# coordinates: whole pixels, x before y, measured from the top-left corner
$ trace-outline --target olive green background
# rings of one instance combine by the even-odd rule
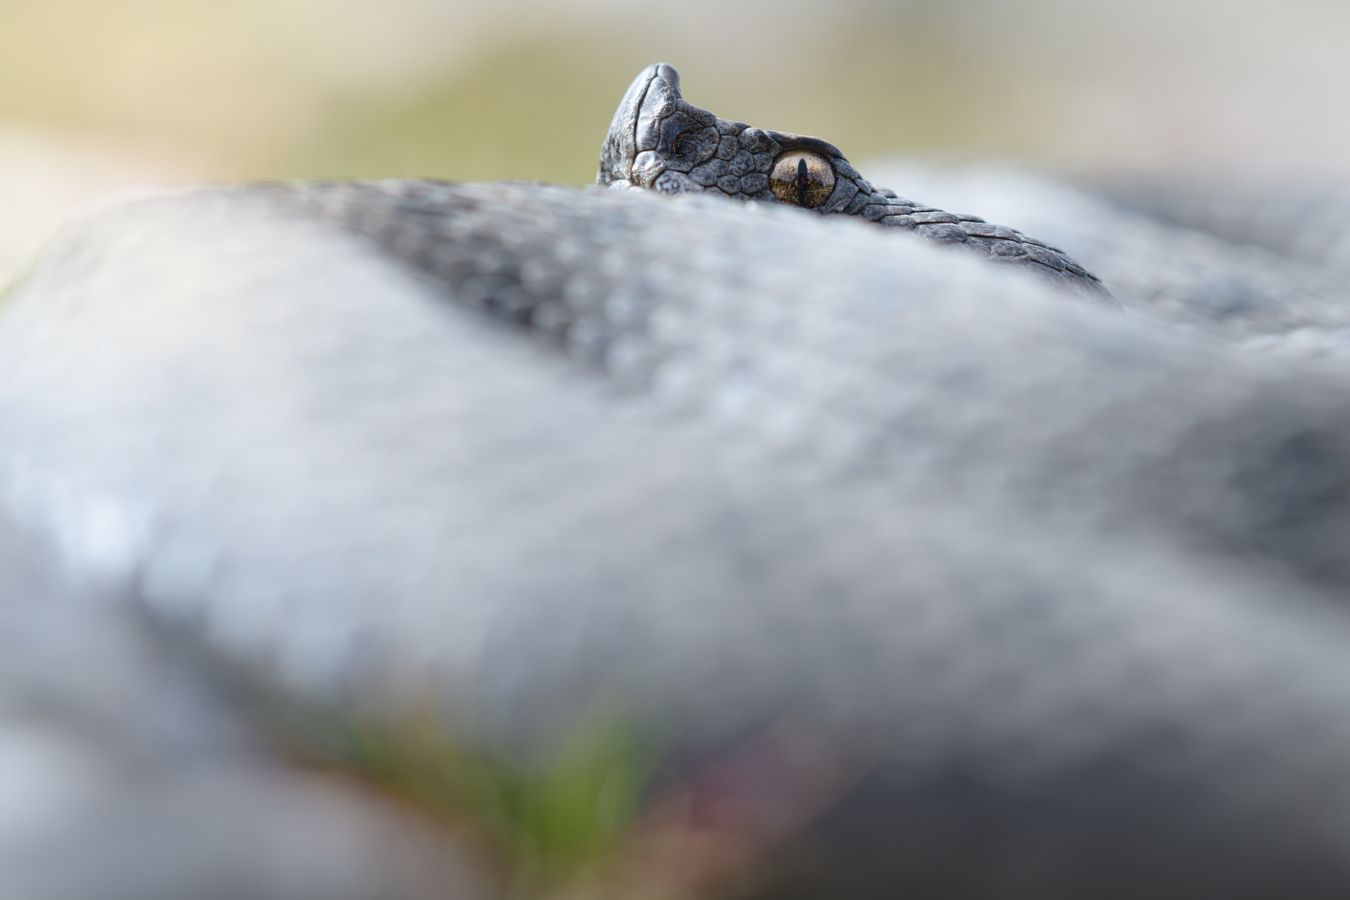
[[[592,179],[600,138],[627,83],[644,63],[665,59],[682,69],[687,97],[727,118],[828,138],[856,160],[901,153],[1008,158],[1056,169],[1167,168],[1344,174],[1350,166],[1350,128],[1343,87],[1350,75],[1350,4],[1323,0],[1094,3],[1081,0],[950,0],[728,3],[690,0],[657,4],[598,0],[513,4],[419,0],[112,0],[0,0],[0,162],[7,135],[39,135],[166,179],[421,175],[468,179],[517,178],[582,183]]]

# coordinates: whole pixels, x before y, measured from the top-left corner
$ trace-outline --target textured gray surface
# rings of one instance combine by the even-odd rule
[[[1149,179],[1119,179],[1103,188],[1105,193],[1117,203],[1163,221],[1213,234],[1224,240],[1251,247],[1260,247],[1310,263],[1324,265],[1341,274],[1350,273],[1350,191],[1342,184],[1321,182],[1306,177],[1292,184],[1268,178],[1250,185],[1156,177]]]
[[[26,900],[167,900],[180,897],[291,900],[318,897],[364,900],[479,895],[473,864],[446,834],[423,828],[332,775],[304,771],[278,760],[273,748],[241,715],[237,700],[185,640],[169,639],[135,608],[136,594],[61,558],[7,526],[0,541],[0,849],[0,894]]]
[[[27,680],[13,681],[17,703],[55,712],[57,735],[102,766],[144,744],[173,800],[141,799],[132,778],[49,827],[46,848],[75,848],[41,894],[33,867],[0,868],[6,896],[138,896],[463,896],[400,855],[408,843],[380,801],[301,780],[294,789],[345,811],[335,844],[292,846],[308,807],[269,785],[296,778],[253,743],[260,712],[231,700],[220,667],[335,724],[429,709],[449,742],[497,747],[522,763],[547,756],[597,705],[616,710],[659,747],[653,797],[699,795],[713,808],[685,825],[750,850],[709,894],[737,883],[765,894],[989,898],[1345,896],[1350,889],[1350,660],[1344,599],[1350,575],[1350,438],[1342,361],[1254,351],[1066,296],[1017,271],[864,223],[710,199],[511,185],[400,183],[204,191],[115,210],[66,238],[18,290],[0,322],[0,483],[19,561],[35,573],[5,612],[18,627],[84,596],[90,636],[107,620],[114,638],[72,647],[15,637],[5,664],[56,679],[90,710],[117,706],[92,690],[125,653],[117,633],[162,652],[166,669],[129,670],[138,704],[93,734]],[[191,835],[190,823],[260,841],[201,839],[209,851],[154,857],[159,834]],[[0,853],[29,861],[32,827],[0,832]],[[238,885],[258,857],[286,867],[275,883]],[[1180,320],[1205,321],[1207,296],[1179,291]],[[239,782],[227,804],[210,800],[214,765]],[[108,869],[109,833],[133,860]]]
[[[1221,197],[1196,188],[1176,187],[1169,213],[1156,219],[1139,211],[1146,195],[1136,191],[1131,209],[1124,209],[1095,194],[1011,168],[965,169],[900,162],[878,165],[884,176],[950,204],[969,204],[1066,245],[1102,276],[1133,315],[1259,349],[1282,348],[1298,354],[1340,352],[1350,331],[1350,305],[1345,302],[1345,274],[1329,256],[1296,249],[1317,239],[1334,240],[1339,228],[1324,216],[1298,217],[1300,191],[1287,189],[1280,204],[1270,195],[1263,206],[1255,203],[1257,190],[1248,193],[1262,215],[1252,216],[1250,206],[1233,203],[1221,214]],[[1323,203],[1328,210],[1336,208],[1335,190],[1327,189]],[[1180,223],[1182,209],[1190,209],[1191,225]],[[1243,196],[1243,188],[1234,185],[1225,196]],[[1102,193],[1114,199],[1120,191],[1109,188]],[[1263,220],[1268,208],[1276,229]],[[1202,220],[1214,223],[1204,230],[1197,227]],[[1165,207],[1160,195],[1153,205]]]
[[[746,201],[808,206],[788,191],[789,200],[780,200],[771,184],[777,160],[804,155],[820,161],[830,181],[812,208],[821,215],[852,215],[883,226],[909,230],[938,242],[966,247],[994,260],[1023,265],[1061,285],[1103,302],[1112,301],[1099,280],[1066,254],[1020,232],[971,215],[950,213],[900,196],[888,189],[875,187],[859,174],[836,147],[820,139],[756,128],[743,123],[724,120],[683,100],[678,72],[667,63],[649,65],[632,83],[617,110],[602,149],[597,183],[619,189],[642,188],[669,194],[711,192]]]

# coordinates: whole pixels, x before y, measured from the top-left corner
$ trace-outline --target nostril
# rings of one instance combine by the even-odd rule
[[[631,171],[633,181],[641,185],[649,187],[653,185],[657,178],[665,171],[665,167],[659,155],[652,151],[645,151],[638,154],[633,163]]]

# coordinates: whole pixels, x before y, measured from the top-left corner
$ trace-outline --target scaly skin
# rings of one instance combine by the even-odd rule
[[[863,178],[836,147],[820,139],[756,128],[742,123],[724,120],[683,100],[678,72],[668,63],[649,65],[632,83],[618,107],[602,148],[597,183],[617,188],[643,188],[665,193],[710,193],[745,201],[782,203],[769,184],[776,159],[798,150],[820,155],[833,171],[833,192],[813,210],[823,215],[850,215],[884,226],[912,231],[936,242],[965,246],[994,260],[1023,264],[1057,282],[1105,302],[1113,301],[1099,280],[1063,252],[1016,231],[970,215],[953,214],[897,195],[894,191],[876,187]]]
[[[455,849],[495,837],[492,865],[592,878],[526,884],[565,896],[911,896],[952,900],[1341,900],[1350,894],[1350,654],[1350,439],[1344,367],[1249,352],[1058,295],[1025,274],[836,217],[646,192],[410,181],[214,189],[115,209],[67,234],[12,293],[0,324],[0,896],[40,900],[497,898],[506,892]],[[1187,325],[1221,310],[1153,239],[1112,244],[1109,212],[1098,210],[1102,247],[1124,248]],[[1233,334],[1338,328],[1321,294],[1276,316],[1244,315]],[[296,758],[326,764],[436,812],[448,835],[345,781],[296,771]],[[1196,263],[1227,270],[1226,253]]]
[[[687,848],[672,873],[645,858],[681,836],[735,852],[697,886],[703,897],[751,883],[764,895],[921,896],[964,900],[1344,898],[1350,885],[1342,834],[1350,815],[1350,729],[1346,727],[1350,498],[1343,374],[1247,356],[1058,296],[1027,277],[850,223],[716,201],[530,186],[400,182],[213,191],[114,211],[63,242],[18,290],[0,324],[0,477],[7,514],[39,548],[24,555],[62,576],[4,596],[22,636],[33,605],[81,612],[62,586],[82,584],[123,628],[145,621],[177,684],[233,671],[257,692],[315,712],[286,733],[307,752],[359,767],[370,754],[404,760],[396,784],[435,784],[464,765],[462,749],[487,745],[528,772],[599,706],[647,741],[655,778],[607,858],[632,865],[630,893],[670,888],[662,880],[709,863]],[[113,805],[94,795],[38,846],[0,843],[0,886],[17,896],[50,866],[109,895],[144,827],[162,835],[133,896],[380,897],[353,880],[335,894],[322,853],[302,846],[280,856],[295,880],[287,892],[250,879],[227,849],[192,857],[196,808]],[[133,796],[212,776],[243,782],[215,828],[244,836],[289,808],[273,758],[211,756],[152,727],[176,701],[153,674],[127,713],[159,761]],[[14,639],[6,648],[39,683],[123,670],[103,649]],[[199,700],[240,729],[279,722],[220,693]],[[343,729],[366,735],[366,757],[332,747]],[[125,741],[115,730],[93,736],[112,755]],[[484,813],[457,805],[456,825]]]
[[[1170,191],[1171,206],[1152,217],[1133,210],[1153,197],[1160,205],[1165,195],[1134,192],[1126,209],[1084,190],[1006,166],[946,167],[899,161],[879,164],[886,177],[955,204],[982,202],[993,216],[1008,218],[1061,244],[1071,245],[1108,283],[1125,308],[1140,316],[1257,349],[1277,349],[1300,355],[1337,355],[1350,345],[1350,305],[1345,303],[1345,267],[1329,251],[1341,233],[1330,214],[1342,203],[1350,222],[1350,208],[1330,188],[1323,193],[1317,216],[1292,188],[1268,191],[1262,204],[1255,190],[1231,186],[1221,195],[1209,196],[1199,189]],[[1183,211],[1194,219],[1193,227],[1208,221],[1213,234],[1176,224]],[[1249,203],[1238,202],[1247,193]]]
[[[1158,220],[1209,233],[1240,246],[1263,248],[1301,261],[1317,264],[1344,276],[1350,273],[1350,189],[1342,182],[1306,178],[1289,183],[1269,179],[1251,184],[1234,184],[1232,179],[1202,181],[1180,178],[1156,178],[1120,179],[1103,190],[1112,200]]]

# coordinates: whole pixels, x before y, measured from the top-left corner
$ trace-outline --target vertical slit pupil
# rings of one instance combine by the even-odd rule
[[[798,159],[796,178],[796,188],[798,204],[803,207],[807,205],[807,194],[809,187],[809,169],[805,158]]]

